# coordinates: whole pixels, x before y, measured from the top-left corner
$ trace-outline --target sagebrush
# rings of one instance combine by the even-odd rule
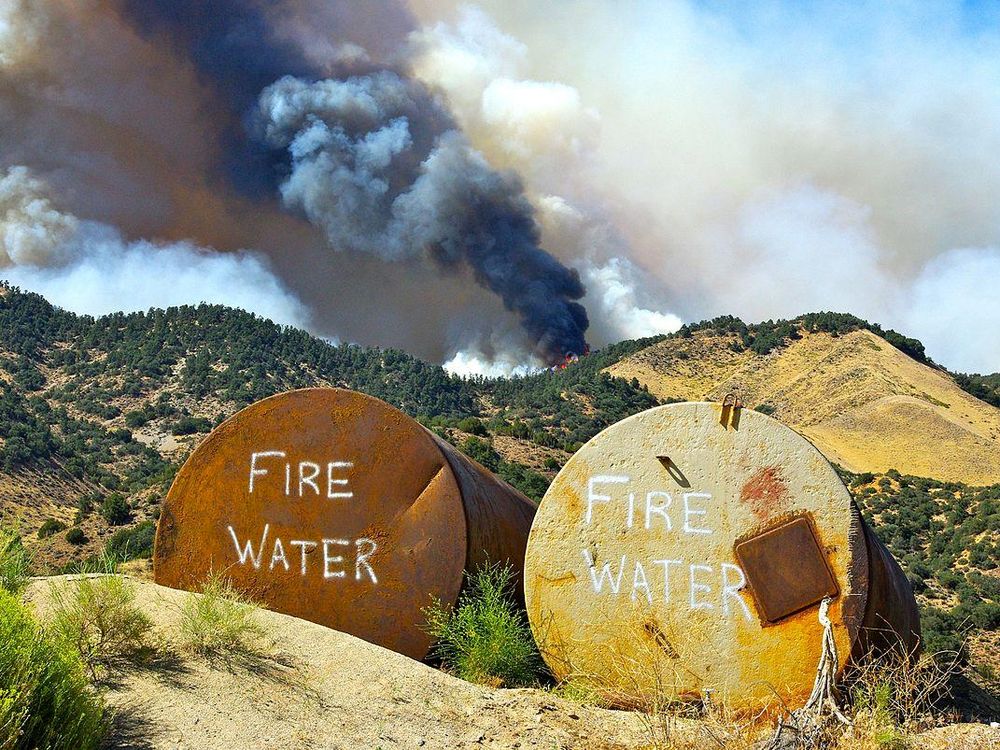
[[[24,605],[13,594],[0,590],[0,750],[90,750],[99,746],[106,732],[102,702],[90,688],[81,659],[68,645],[46,633],[40,628]]]
[[[218,573],[211,573],[204,582],[198,593],[189,595],[181,607],[181,632],[185,645],[193,651],[206,656],[250,656],[261,653],[268,632],[256,619],[256,608],[253,602],[234,588],[228,578]]]
[[[515,604],[513,592],[514,571],[509,567],[494,564],[481,567],[468,575],[467,586],[453,609],[437,601],[425,609],[426,630],[435,640],[431,654],[440,660],[443,666],[468,681],[497,686],[524,686],[537,683],[543,668],[543,663],[530,630],[525,612]]]
[[[92,574],[71,581],[52,584],[51,607],[49,626],[54,636],[77,652],[94,678],[101,677],[105,670],[127,663],[147,660],[154,650],[149,641],[152,629],[152,620],[136,606],[135,584],[119,574],[110,573]]]
[[[23,590],[29,577],[31,566],[31,558],[24,546],[17,526],[10,524],[0,524],[0,589],[15,594]]]

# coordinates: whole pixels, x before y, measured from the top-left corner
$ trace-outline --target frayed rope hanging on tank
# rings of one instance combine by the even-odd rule
[[[838,706],[835,678],[839,668],[839,660],[831,622],[828,613],[831,597],[825,597],[820,604],[818,618],[823,628],[823,645],[811,694],[803,707],[790,713],[787,719],[779,719],[774,736],[763,746],[761,750],[796,750],[823,746],[823,739],[828,733],[828,726],[832,719],[845,726],[851,726],[852,722]]]

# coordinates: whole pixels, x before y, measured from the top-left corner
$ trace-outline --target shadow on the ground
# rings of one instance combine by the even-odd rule
[[[1000,716],[1000,692],[997,685],[979,684],[980,680],[974,680],[964,673],[953,677],[951,688],[953,699],[958,710],[965,721],[994,721],[996,716]]]
[[[173,650],[162,649],[150,650],[132,655],[128,658],[106,665],[97,683],[103,688],[119,690],[125,687],[127,674],[138,674],[151,675],[162,681],[181,688],[184,684],[183,678],[190,675],[192,671],[182,656]]]
[[[237,652],[222,652],[214,654],[207,654],[200,657],[213,669],[233,674],[248,673],[277,685],[285,687],[301,689],[305,688],[304,676],[293,658],[289,654],[261,651],[241,651]]]
[[[153,742],[160,732],[156,726],[143,712],[140,706],[128,706],[114,709],[111,713],[108,733],[102,746],[103,750],[152,750],[155,746]]]

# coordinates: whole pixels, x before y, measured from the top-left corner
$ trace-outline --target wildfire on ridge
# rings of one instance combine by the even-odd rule
[[[564,370],[571,364],[578,362],[581,356],[569,351],[564,357],[563,361],[562,361],[553,365],[548,369],[553,372]],[[582,356],[587,356],[590,352],[590,346],[586,344]]]

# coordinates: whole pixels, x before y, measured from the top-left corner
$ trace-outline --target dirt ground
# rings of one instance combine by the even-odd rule
[[[114,716],[111,747],[132,750],[256,750],[260,749],[347,750],[538,748],[549,750],[625,750],[651,747],[653,738],[645,720],[638,714],[579,705],[540,689],[490,689],[468,683],[433,668],[348,635],[292,617],[262,610],[257,615],[272,641],[266,656],[214,661],[188,654],[177,646],[181,603],[190,595],[134,578],[139,606],[155,621],[156,636],[169,656],[148,667],[135,667],[113,677],[106,687],[106,700]],[[934,730],[918,738],[916,749],[1000,750],[1000,729],[982,725],[963,725]],[[673,728],[684,748],[721,747],[698,721],[678,721]],[[72,577],[33,580],[27,596],[44,620],[51,587],[72,585]]]

